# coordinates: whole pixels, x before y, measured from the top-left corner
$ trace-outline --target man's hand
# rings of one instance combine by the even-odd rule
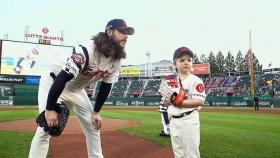
[[[45,111],[45,117],[49,128],[50,127],[54,127],[58,125],[58,115],[56,111],[46,110]]]
[[[102,119],[100,115],[98,114],[100,113],[94,112],[92,114],[92,123],[96,126],[94,127],[98,130],[101,128],[102,124]]]
[[[70,112],[68,108],[65,104],[64,102],[58,102],[55,107],[55,111],[49,110],[45,110],[38,115],[36,119],[36,122],[38,126],[43,128],[45,132],[46,132],[51,136],[56,137],[61,135],[63,131],[66,126],[69,116]]]

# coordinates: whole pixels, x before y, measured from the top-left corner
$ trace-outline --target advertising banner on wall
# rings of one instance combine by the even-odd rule
[[[121,74],[124,76],[132,75],[136,76],[137,74],[139,77],[140,73],[140,68],[136,67],[122,67],[121,70]]]
[[[173,74],[174,74],[173,66],[161,66],[159,67],[155,67],[155,76],[167,76]]]
[[[65,61],[72,53],[72,47],[68,46],[47,45],[32,43],[13,41],[2,41],[1,60],[0,74],[19,75],[40,76],[47,68],[50,64],[56,64],[53,62]]]
[[[40,76],[32,76],[16,75],[0,75],[0,83],[6,83],[21,84],[34,85],[38,85],[40,80]]]
[[[210,72],[210,67],[209,63],[204,63],[206,64],[193,64],[192,69],[192,73],[195,74],[209,74]]]
[[[0,83],[17,83],[21,84],[24,83],[25,76],[15,75],[0,75]]]
[[[0,99],[0,106],[3,105],[13,105],[13,100],[12,99],[6,100],[4,100]]]
[[[159,67],[155,67],[155,76],[166,76],[174,74],[176,72],[173,66],[161,66]],[[207,63],[203,64],[193,64],[192,66],[192,70],[191,70],[193,74],[209,74],[210,72],[210,65]]]

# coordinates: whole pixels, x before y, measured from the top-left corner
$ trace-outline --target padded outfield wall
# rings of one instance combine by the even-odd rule
[[[234,97],[231,96],[227,97],[207,97],[205,104],[205,106],[220,106],[239,107],[248,107],[253,106],[253,98],[249,96],[239,97]],[[128,106],[143,105],[148,106],[152,106],[159,105],[160,103],[161,98],[159,97],[135,97],[133,98],[108,98],[106,102],[105,101],[105,105]],[[280,99],[272,99],[271,96],[261,96],[259,97],[260,101],[260,107],[269,107],[273,104],[274,107],[280,107]],[[94,102],[95,98],[90,98],[90,99],[94,105]]]
[[[249,107],[253,106],[252,99],[251,97],[247,96],[245,97],[209,97],[206,99],[205,106],[218,106],[237,107]],[[105,105],[126,106],[156,106],[160,104],[160,97],[136,97],[134,98],[108,98],[106,102],[105,101]],[[37,92],[33,91],[33,92],[30,91],[29,95],[23,95],[4,97],[0,97],[0,106],[3,105],[38,105],[37,98]],[[273,107],[280,107],[280,99],[276,98],[272,99],[271,96],[260,96],[260,107],[271,107],[273,104]],[[90,99],[93,105],[94,104],[95,98],[90,98]]]

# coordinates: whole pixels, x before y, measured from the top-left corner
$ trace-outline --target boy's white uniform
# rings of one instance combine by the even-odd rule
[[[121,60],[115,60],[111,57],[106,58],[103,54],[95,51],[93,46],[88,47],[88,49],[84,49],[80,45],[74,48],[75,53],[65,61],[60,61],[51,65],[47,74],[41,77],[39,88],[38,100],[39,102],[39,111],[40,113],[46,109],[48,94],[49,91],[54,79],[51,77],[50,73],[54,73],[56,76],[62,69],[69,74],[74,75],[74,78],[67,83],[64,89],[59,98],[59,100],[64,101],[67,106],[75,112],[81,127],[86,137],[86,140],[88,155],[89,158],[102,158],[103,156],[101,146],[100,135],[100,131],[95,129],[95,128],[91,121],[91,115],[93,111],[93,108],[90,101],[84,88],[97,81],[101,79],[107,83],[113,83],[118,81],[119,70],[121,66]],[[40,127],[38,127],[32,142],[29,155],[29,158],[46,158],[49,146],[49,140],[50,136]],[[50,60],[54,60],[51,57]]]
[[[198,111],[200,107],[196,108],[178,108],[172,105],[168,106],[168,113],[171,119],[170,122],[170,133],[172,144],[174,154],[175,158],[200,158],[199,148],[200,136],[200,126],[199,115]],[[203,81],[198,77],[192,74],[190,74],[187,78],[181,81],[182,85],[186,92],[187,99],[199,99],[204,101],[206,97]],[[185,113],[192,111],[190,114],[177,118],[171,116],[179,116]]]

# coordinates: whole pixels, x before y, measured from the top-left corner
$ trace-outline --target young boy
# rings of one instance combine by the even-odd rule
[[[199,115],[198,111],[204,103],[206,97],[204,85],[202,80],[198,77],[192,74],[191,75],[191,70],[193,62],[193,54],[191,50],[185,47],[180,47],[174,52],[173,61],[176,68],[177,75],[175,80],[177,85],[174,87],[180,87],[180,93],[173,94],[168,100],[167,98],[163,101],[164,106],[168,106],[168,113],[171,119],[170,122],[170,134],[172,146],[175,158],[200,158],[199,146],[200,142],[200,126]],[[170,81],[166,86],[174,86],[174,82],[171,85]],[[166,96],[161,91],[160,93]]]

